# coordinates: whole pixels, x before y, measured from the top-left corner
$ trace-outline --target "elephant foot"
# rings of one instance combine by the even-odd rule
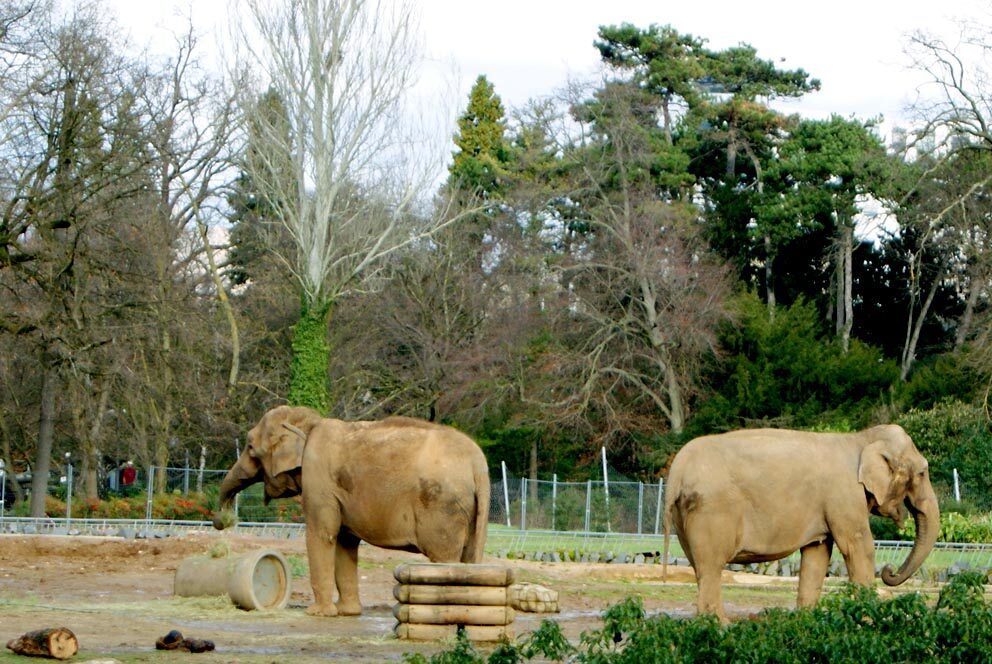
[[[313,604],[306,609],[307,615],[318,617],[334,617],[338,615],[338,608],[333,604],[323,605],[317,604]]]
[[[362,611],[361,603],[357,602],[343,602],[339,601],[336,605],[338,615],[343,616],[356,616],[361,615]]]

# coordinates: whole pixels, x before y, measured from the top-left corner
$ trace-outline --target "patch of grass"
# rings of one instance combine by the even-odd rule
[[[308,563],[305,556],[292,554],[286,557],[287,563],[290,569],[291,575],[294,578],[304,578],[308,576],[309,572]]]

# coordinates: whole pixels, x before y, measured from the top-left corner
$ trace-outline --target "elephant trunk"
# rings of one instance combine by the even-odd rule
[[[928,487],[927,495],[917,504],[912,504],[907,500],[909,508],[913,515],[916,528],[916,536],[912,550],[898,571],[893,573],[891,566],[886,565],[881,572],[881,578],[886,585],[893,586],[901,584],[916,572],[932,549],[938,537],[940,529],[940,518],[938,504],[932,488]]]
[[[236,495],[245,488],[262,480],[264,476],[262,466],[252,459],[247,459],[243,455],[228,472],[220,486],[218,511],[213,515],[213,526],[220,531],[232,524],[226,523],[222,515],[229,510]]]

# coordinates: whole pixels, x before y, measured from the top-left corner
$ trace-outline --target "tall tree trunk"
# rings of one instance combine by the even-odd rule
[[[904,348],[902,357],[900,377],[904,382],[909,374],[915,361],[915,354],[921,331],[928,312],[931,306],[938,288],[939,282],[939,275],[935,275],[935,277],[928,292],[926,300],[920,310],[915,324],[911,315],[908,323],[912,328],[908,343]]]
[[[53,446],[57,371],[49,358],[43,357],[44,372],[41,395],[39,427],[35,461],[32,473],[30,515],[35,518],[41,518],[45,516],[45,499],[48,488],[48,478],[51,466],[51,458]]]
[[[686,416],[686,410],[681,387],[674,372],[669,365],[666,374],[666,379],[668,386],[668,390],[670,409],[669,419],[672,433],[681,433],[684,428]]]
[[[841,223],[838,214],[839,248],[837,259],[837,332],[840,337],[843,353],[848,353],[853,326],[853,225],[846,223]]]
[[[774,318],[775,314],[776,302],[774,283],[773,264],[774,258],[771,238],[767,233],[764,237],[765,259],[764,271],[765,275],[766,301],[770,320]]]
[[[108,410],[110,390],[110,378],[104,378],[101,382],[99,399],[96,412],[86,440],[84,445],[82,470],[83,480],[82,484],[84,496],[93,499],[98,499],[98,485],[99,453],[98,446],[102,430],[102,424]]]
[[[16,472],[13,464],[13,460],[11,444],[11,436],[9,427],[2,411],[0,411],[0,435],[3,439],[2,456],[5,466],[5,472],[12,478],[10,484],[13,488],[15,496],[15,503],[19,504],[25,497],[23,489],[18,481],[16,481]]]
[[[218,268],[211,246],[209,242],[207,225],[202,219],[197,205],[195,216],[196,222],[204,249],[211,278],[217,293],[218,300],[228,322],[231,341],[231,363],[228,376],[228,385],[227,389],[229,396],[234,392],[237,382],[240,364],[240,336],[236,317]]]
[[[980,294],[985,285],[986,279],[978,275],[976,270],[971,278],[968,296],[965,309],[958,324],[953,350],[956,354],[961,350],[970,333],[975,309]]]
[[[328,371],[330,356],[330,348],[327,337],[328,325],[331,307],[330,303],[304,304],[299,321],[293,330],[291,372],[288,399],[290,405],[310,407],[325,415],[329,412],[330,398],[328,382]]]
[[[662,98],[663,124],[664,132],[668,145],[673,145],[672,122],[669,104],[669,97],[665,96]]]

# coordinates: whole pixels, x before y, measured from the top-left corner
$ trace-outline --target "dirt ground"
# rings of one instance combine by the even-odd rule
[[[392,636],[393,568],[402,561],[425,560],[422,556],[388,551],[365,545],[360,549],[360,585],[364,614],[358,617],[318,618],[306,616],[304,609],[313,600],[308,577],[295,578],[289,608],[280,611],[249,612],[236,609],[227,598],[180,598],[172,595],[176,567],[185,557],[205,554],[215,546],[228,547],[235,553],[264,548],[277,549],[289,558],[293,567],[306,572],[303,540],[273,540],[206,532],[187,536],[152,540],[127,540],[112,538],[0,535],[0,645],[30,630],[54,626],[68,626],[78,637],[81,649],[74,661],[114,658],[120,661],[183,661],[191,655],[154,651],[155,639],[176,628],[188,637],[210,639],[216,643],[216,652],[197,656],[202,662],[262,662],[326,660],[343,661],[401,661],[404,653],[434,653],[445,644],[402,641]],[[552,617],[574,643],[583,631],[597,628],[601,611],[628,595],[641,595],[649,612],[663,611],[673,615],[691,615],[696,591],[689,568],[671,569],[668,584],[661,583],[661,565],[511,562],[492,559],[516,567],[518,580],[542,584],[559,592],[562,613],[553,615],[518,613],[514,625],[518,637],[536,628],[544,618]],[[794,605],[796,580],[727,574],[724,596],[730,616],[747,615],[765,607]],[[0,662],[21,660],[3,649]]]

